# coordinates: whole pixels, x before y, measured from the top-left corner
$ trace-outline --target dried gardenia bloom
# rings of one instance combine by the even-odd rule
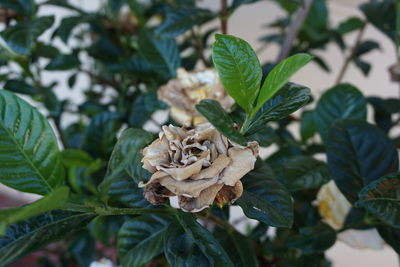
[[[319,212],[324,222],[326,223],[336,230],[342,229],[347,215],[351,209],[351,205],[345,197],[339,190],[334,181],[330,181],[330,182],[321,187],[317,195],[317,200]],[[343,232],[338,235],[338,238],[349,246],[357,248],[382,249],[384,242],[374,227],[373,229],[361,230],[348,230]]]
[[[204,123],[193,129],[188,129],[172,126],[164,126],[159,134],[159,138],[143,150],[143,167],[153,174],[148,183],[140,185],[145,187],[144,196],[149,202],[156,205],[164,203],[168,197],[178,196],[179,208],[185,211],[192,212],[197,212],[206,208],[214,202],[219,205],[223,205],[227,203],[232,203],[241,196],[243,189],[240,179],[253,168],[258,154],[258,142],[249,142],[247,146],[237,145],[221,134],[210,123]]]
[[[158,91],[158,98],[168,104],[171,108],[171,115],[174,120],[185,126],[194,126],[206,122],[206,119],[199,115],[195,109],[195,105],[204,99],[217,99],[225,110],[229,110],[234,103],[233,99],[227,94],[219,79],[217,72],[213,69],[207,69],[202,71],[192,72],[188,72],[180,67],[177,73],[177,78],[169,81],[166,85],[162,86]]]

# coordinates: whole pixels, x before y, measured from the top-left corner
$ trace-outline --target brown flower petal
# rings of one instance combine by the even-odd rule
[[[145,199],[154,205],[160,205],[165,203],[168,198],[169,197],[174,195],[169,190],[158,183],[152,183],[147,186],[146,187],[143,194]]]
[[[187,179],[192,176],[197,174],[201,171],[203,163],[205,159],[203,158],[192,164],[185,167],[179,168],[169,168],[159,167],[159,169],[172,176],[175,180],[180,181]]]
[[[222,135],[211,124],[207,123],[192,129],[170,126],[163,126],[158,141],[154,141],[149,147],[143,150],[143,166],[154,174],[146,184],[139,185],[145,188],[145,198],[155,205],[166,201],[166,197],[177,196],[181,210],[193,212],[199,211],[211,205],[214,201],[221,206],[227,203],[232,203],[241,196],[243,189],[240,180],[246,173],[253,169],[258,153],[258,142],[251,142],[246,146],[241,146],[232,142]]]
[[[220,191],[218,193],[215,198],[215,202],[218,206],[222,208],[224,205],[230,203],[230,204],[235,202],[238,198],[240,198],[243,192],[243,186],[240,180],[234,185],[236,186],[230,186],[224,185]]]
[[[209,178],[210,179],[193,180],[189,179],[181,181],[177,181],[170,176],[168,176],[158,179],[158,182],[176,195],[183,195],[189,197],[198,197],[203,190],[217,183],[218,179],[217,177]]]
[[[211,165],[211,166],[205,169],[201,170],[201,172],[190,179],[198,180],[196,179],[201,179],[215,177],[231,163],[231,159],[227,156],[220,154],[215,160]]]
[[[254,151],[249,147],[243,148],[236,146],[228,149],[228,156],[232,159],[232,163],[223,171],[221,179],[225,185],[233,186],[247,173],[254,168],[255,161],[257,155],[254,155]]]
[[[208,207],[213,203],[215,198],[217,194],[223,186],[223,184],[214,184],[201,192],[199,196],[196,198],[190,198],[183,196],[179,196],[179,206],[180,206],[182,210],[189,212],[198,212]]]

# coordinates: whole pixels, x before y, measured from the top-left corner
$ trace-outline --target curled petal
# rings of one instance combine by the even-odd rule
[[[223,172],[221,175],[221,179],[225,185],[233,186],[247,173],[254,168],[255,161],[257,155],[254,155],[253,149],[247,147],[243,149],[243,148],[239,146],[235,146],[228,149],[228,156],[231,158],[232,162]]]
[[[202,170],[201,171],[198,175],[193,176],[192,179],[196,180],[199,179],[209,178],[217,176],[220,172],[224,170],[231,162],[231,160],[228,156],[221,154],[215,160],[209,167]]]
[[[359,230],[351,229],[338,234],[338,239],[342,241],[348,245],[355,248],[364,249],[371,249],[378,250],[383,248],[384,242],[375,228],[371,228],[373,229]]]
[[[217,183],[218,179],[217,177],[209,178],[210,179],[193,180],[189,179],[181,181],[178,181],[174,179],[170,176],[166,176],[158,180],[161,185],[165,186],[165,187],[176,195],[183,195],[189,197],[198,197],[203,190]]]
[[[239,181],[234,185],[236,186],[230,186],[224,185],[218,193],[215,199],[215,203],[220,207],[222,207],[226,204],[231,204],[235,202],[238,198],[240,198],[243,192],[243,184]]]
[[[219,191],[223,186],[223,184],[215,184],[203,190],[198,197],[194,198],[184,197],[186,196],[179,196],[179,205],[181,209],[185,211],[195,213],[193,212],[198,212],[208,207],[213,203],[216,196]]]
[[[158,168],[173,177],[175,180],[180,181],[187,179],[192,176],[197,174],[201,171],[203,163],[205,159],[203,158],[192,164],[185,167],[179,168],[168,168],[160,167]]]

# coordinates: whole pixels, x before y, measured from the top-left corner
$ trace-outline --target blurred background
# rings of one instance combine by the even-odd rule
[[[368,24],[363,38],[377,40],[381,47],[365,55],[364,59],[374,64],[368,76],[364,76],[354,65],[350,65],[348,70],[343,78],[343,82],[350,82],[360,89],[366,96],[399,97],[399,88],[398,84],[391,82],[388,69],[396,60],[395,50],[391,41],[379,31]],[[264,27],[284,14],[281,8],[275,3],[271,1],[260,1],[256,3],[242,6],[230,18],[228,24],[228,33],[244,39],[250,43],[263,61],[276,59],[279,52],[279,46],[273,43],[266,46],[259,41],[259,37],[266,34],[271,30]],[[330,43],[325,50],[318,51],[318,55],[328,62],[331,70],[328,74],[315,64],[309,64],[295,75],[292,81],[307,86],[312,89],[312,93],[317,99],[328,88],[333,86],[344,63],[346,54],[342,53],[336,44]],[[398,256],[391,248],[387,247],[383,250],[358,250],[350,247],[339,241],[328,251],[327,255],[333,262],[335,266],[345,267],[364,266],[379,266],[392,267],[399,266]],[[58,81],[59,85],[55,91],[59,99],[69,99],[78,104],[84,100],[81,88],[85,88],[89,84],[89,79],[83,75],[79,75],[73,89],[68,88],[67,81],[71,73],[67,71],[53,71],[42,73],[46,80]],[[363,16],[357,6],[365,1],[358,0],[327,0],[331,24],[335,25],[347,18],[353,16]],[[0,205],[4,207],[29,202],[38,196],[16,192],[0,185]],[[57,27],[62,18],[72,14],[68,10],[56,7],[47,7],[40,10],[41,15],[55,15],[56,21],[52,28]],[[96,10],[105,2],[100,0],[75,0],[71,2],[88,11]],[[200,6],[218,10],[220,3],[216,0],[198,1]],[[357,31],[345,36],[345,43],[352,45],[357,35]],[[70,48],[59,40],[54,40],[64,53],[70,52]],[[73,115],[69,115],[61,122],[65,125],[76,119]],[[218,26],[218,21],[206,25],[202,30]],[[49,30],[39,38],[45,40],[51,38]],[[157,120],[165,119],[165,114],[158,114]],[[240,217],[241,212],[237,211],[236,217]],[[81,60],[85,65],[85,56]]]

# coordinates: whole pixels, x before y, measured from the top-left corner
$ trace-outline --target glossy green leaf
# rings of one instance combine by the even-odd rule
[[[258,260],[254,250],[248,238],[236,232],[227,232],[223,231],[223,236],[219,238],[223,239],[221,242],[225,250],[230,257],[235,266],[240,267],[242,266],[255,267],[259,266]]]
[[[34,95],[38,94],[38,91],[34,86],[30,85],[23,80],[22,79],[20,80],[8,79],[4,85],[4,89],[15,93],[30,95]]]
[[[288,81],[291,76],[313,59],[313,57],[307,54],[296,54],[282,61],[271,70],[265,80],[263,84],[258,97],[256,106],[255,111],[256,112],[262,107],[267,100],[274,96],[276,92],[284,86]]]
[[[169,8],[169,6],[166,10],[166,17],[162,24],[156,28],[155,34],[168,38],[173,38],[178,36],[182,34],[193,27],[193,26],[202,24],[216,16],[208,10],[204,9],[183,7],[179,7]]]
[[[30,204],[24,206],[12,208],[6,208],[0,209],[0,221],[1,229],[4,229],[11,224],[13,224],[30,218],[55,209],[59,209],[64,207],[68,200],[69,192],[69,187],[63,186],[56,189],[51,193],[36,201]],[[5,234],[0,232],[0,235]]]
[[[237,104],[243,108],[248,114],[253,110],[253,104],[257,97],[259,92],[262,75],[260,63],[254,51],[246,41],[236,37],[228,35],[217,34],[215,35],[216,41],[212,48],[212,58],[219,75],[220,79],[229,95],[235,100]]]
[[[364,208],[370,213],[376,216],[386,224],[396,228],[400,228],[400,173],[394,173],[383,177],[369,184],[362,189],[359,193],[359,199],[355,205],[360,208]]]
[[[54,21],[54,16],[45,16],[36,18],[30,21],[22,21],[13,26],[9,27],[0,34],[3,39],[8,47],[17,54],[28,55],[38,37],[46,30],[51,27]]]
[[[326,143],[327,149],[328,166],[332,176],[341,191],[352,204],[358,199],[358,192],[366,185],[376,180],[385,175],[398,171],[399,161],[395,145],[383,132],[376,127],[363,121],[355,120],[344,120],[336,123],[331,129]]]
[[[180,60],[179,51],[175,39],[159,39],[155,37],[150,33],[144,30],[139,37],[139,48],[142,55],[150,64],[154,66],[155,70],[157,71],[166,78],[171,78],[176,76],[176,71],[180,64]]]
[[[141,266],[160,254],[163,250],[163,242],[164,236],[173,217],[168,216],[147,215],[143,215],[138,217],[132,218],[124,223],[118,234],[118,248],[119,254],[122,259],[123,266]]]
[[[210,99],[204,99],[200,103],[196,105],[196,110],[202,115],[220,132],[225,136],[235,142],[242,145],[246,145],[247,141],[245,137],[238,132],[234,127],[234,122],[230,116],[226,112],[219,103],[218,101]]]
[[[54,58],[46,65],[45,69],[49,71],[63,71],[78,68],[80,64],[80,62],[78,58],[74,55],[61,54]]]
[[[83,229],[90,221],[94,216],[94,214],[88,213],[79,213],[55,210],[57,211],[49,212],[16,224],[9,226],[6,231],[5,235],[0,237],[0,260],[1,264],[7,265],[31,252],[38,250],[48,244],[70,235]]]
[[[311,110],[307,110],[302,113],[301,117],[300,134],[302,142],[305,143],[306,141],[314,136],[317,130],[316,129],[316,124],[314,118],[315,115],[314,114],[315,111]]]
[[[234,266],[227,254],[218,242],[209,231],[199,224],[191,214],[180,212],[177,217],[180,224],[188,236],[197,246],[200,250],[207,258],[211,266]]]
[[[2,7],[11,9],[18,14],[24,16],[29,17],[33,16],[33,15],[36,10],[36,6],[34,0],[0,0],[0,6]]]
[[[67,44],[69,39],[72,32],[75,27],[82,23],[88,22],[90,20],[89,16],[72,16],[70,17],[66,17],[61,20],[60,24],[54,33],[53,32],[53,37],[57,36],[61,38],[62,41],[66,44]]]
[[[8,186],[20,191],[39,194],[43,195],[49,193],[59,186],[64,183],[64,170],[61,163],[56,137],[51,127],[46,118],[26,102],[15,95],[2,89],[0,92],[0,162],[0,182]]]
[[[184,229],[179,225],[172,223],[168,228],[164,236],[164,254],[170,266],[188,267],[197,266],[211,266],[209,261],[207,258],[196,244],[193,238],[187,233],[185,233]]]
[[[326,164],[309,156],[294,156],[286,159],[282,162],[273,168],[279,179],[290,191],[295,191],[299,190],[310,189],[319,187],[328,182],[331,178]]]
[[[318,225],[313,227],[303,228],[300,229],[300,233],[297,235],[291,236],[285,241],[287,247],[299,249],[305,255],[317,253],[322,253],[331,247],[335,243],[336,239],[336,231],[328,225],[322,223]]]
[[[265,127],[266,123],[270,121],[276,121],[284,118],[288,116],[294,112],[308,103],[311,99],[310,90],[303,86],[291,83],[288,83],[280,90],[270,99],[264,104],[252,123],[246,133],[247,135],[255,133]]]
[[[323,140],[326,140],[330,127],[337,121],[343,119],[356,119],[365,120],[367,111],[366,106],[366,100],[360,91],[356,88],[349,84],[341,84],[330,89],[324,93],[318,102],[314,114],[314,118],[319,132]]]
[[[293,220],[293,204],[290,194],[284,186],[274,178],[272,171],[269,166],[261,161],[257,161],[256,164],[255,169],[246,175],[242,180],[244,191],[242,197],[238,199],[236,203],[242,208],[247,217],[260,221],[270,226],[279,227],[291,227]]]
[[[111,156],[105,178],[99,187],[103,200],[107,202],[109,198],[113,199],[113,198],[123,203],[135,206],[136,201],[138,205],[141,206],[148,202],[143,199],[142,190],[137,188],[137,183],[145,180],[149,177],[149,173],[142,168],[141,160],[142,156],[140,150],[153,140],[152,135],[145,131],[140,129],[133,129],[131,128],[124,131],[118,141]]]

